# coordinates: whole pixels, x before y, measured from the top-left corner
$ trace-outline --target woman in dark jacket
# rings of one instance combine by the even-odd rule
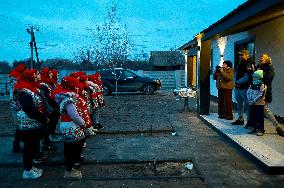
[[[25,170],[23,173],[23,179],[32,179],[39,178],[42,174],[43,170],[33,167],[32,164],[36,154],[38,154],[42,130],[44,126],[47,122],[47,118],[45,114],[45,110],[42,98],[39,94],[38,85],[38,72],[33,69],[24,71],[24,72],[20,80],[15,84],[14,91],[15,98],[19,105],[21,109],[17,114],[17,124],[19,131],[20,137],[24,144],[23,159]]]
[[[279,123],[275,118],[273,114],[268,107],[268,104],[272,102],[272,82],[274,78],[275,74],[274,67],[273,68],[271,57],[267,54],[263,54],[260,56],[259,63],[259,64],[257,68],[263,70],[263,81],[264,83],[267,87],[267,89],[265,97],[264,114],[273,124],[276,128],[277,134],[284,137],[284,132],[279,125]]]

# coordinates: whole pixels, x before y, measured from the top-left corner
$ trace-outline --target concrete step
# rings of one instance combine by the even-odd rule
[[[205,121],[218,133],[228,141],[238,148],[250,158],[260,167],[268,173],[271,174],[284,174],[284,153],[283,149],[284,145],[284,138],[276,134],[275,128],[269,120],[265,119],[265,134],[259,137],[253,134],[247,134],[247,130],[240,126],[232,126],[230,121],[222,119],[218,119],[218,113],[210,113],[210,115],[201,115],[201,119]],[[234,114],[234,117],[237,117],[237,114]]]

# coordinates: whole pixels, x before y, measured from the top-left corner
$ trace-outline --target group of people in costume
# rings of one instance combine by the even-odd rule
[[[86,135],[95,135],[95,132],[103,127],[98,120],[99,109],[105,105],[102,88],[102,81],[99,73],[91,75],[86,75],[85,72],[72,72],[69,76],[63,77],[60,84],[57,82],[58,76],[58,71],[54,69],[44,68],[40,71],[33,69],[28,69],[25,65],[21,64],[10,72],[11,91],[10,94],[10,109],[12,113],[13,120],[16,125],[15,139],[13,143],[13,152],[23,152],[23,160],[24,166],[23,179],[34,179],[43,176],[43,170],[33,166],[33,164],[40,163],[48,157],[43,151],[56,151],[57,147],[54,143],[60,141],[57,137],[59,132],[64,143],[64,156],[66,168],[64,178],[73,177],[78,178],[82,177],[81,171],[77,168],[83,158],[82,151],[86,144]],[[24,144],[24,149],[19,146],[22,141]]]

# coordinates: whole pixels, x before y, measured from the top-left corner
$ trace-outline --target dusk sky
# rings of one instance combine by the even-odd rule
[[[4,60],[9,61],[25,59],[30,57],[30,51],[29,46],[30,36],[26,30],[31,25],[35,26],[39,31],[35,32],[39,55],[39,58],[44,60],[57,57],[73,59],[74,53],[78,48],[91,43],[92,35],[96,26],[102,23],[107,17],[107,8],[110,4],[111,0],[0,0],[0,61]],[[246,1],[244,0],[122,0],[116,1],[118,18],[121,24],[126,24],[134,44],[133,54],[138,53],[142,50],[149,54],[150,51],[168,50],[179,47],[191,40],[193,36],[218,20]]]

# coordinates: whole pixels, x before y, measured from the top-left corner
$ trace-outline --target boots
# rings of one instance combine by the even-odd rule
[[[283,128],[282,130],[279,126],[278,128],[277,126],[276,131],[280,137],[281,136],[284,137],[284,133]]]
[[[94,129],[100,130],[98,129],[103,129],[105,127],[99,122],[97,123],[96,123],[93,125]]]

